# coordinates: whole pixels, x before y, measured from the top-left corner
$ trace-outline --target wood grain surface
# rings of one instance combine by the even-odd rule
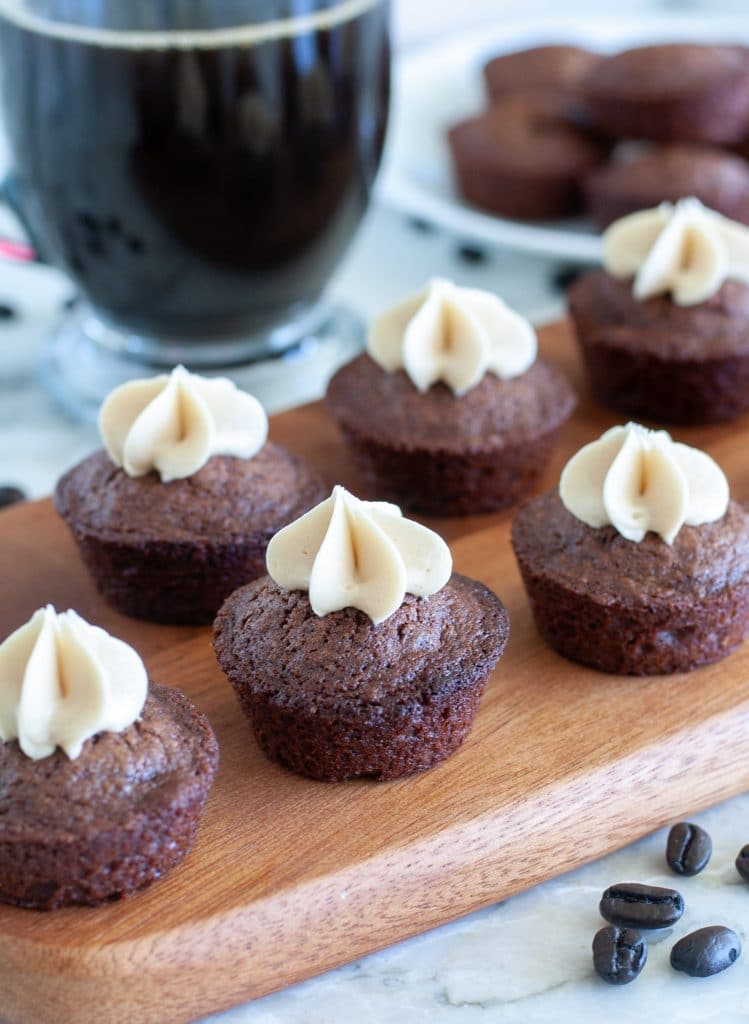
[[[511,616],[511,639],[485,695],[471,737],[449,761],[425,774],[392,783],[322,784],[298,778],[263,759],[213,658],[207,629],[159,627],[124,618],[100,603],[49,501],[13,507],[0,515],[0,638],[22,623],[44,602],[75,610],[138,647],[154,680],[181,687],[209,714],[221,746],[221,767],[195,848],[185,863],[149,890],[96,910],[76,908],[45,914],[0,905],[0,1020],[41,1024],[187,1021],[290,984],[491,903],[613,850],[662,825],[749,787],[749,644],[722,663],[683,676],[643,679],[610,677],[567,662],[546,647],[535,631],[508,542],[511,513],[435,523],[451,541],[457,570],[485,581],[505,601]],[[356,487],[356,476],[333,426],[320,406],[309,406],[274,418],[270,435],[316,463],[330,479]],[[568,369],[583,394],[578,414],[563,430],[546,483],[552,486],[570,453],[617,420],[586,399],[569,333],[563,324],[542,331],[542,352]],[[729,426],[673,431],[681,439],[705,447],[724,465],[737,498],[749,497],[749,418]]]

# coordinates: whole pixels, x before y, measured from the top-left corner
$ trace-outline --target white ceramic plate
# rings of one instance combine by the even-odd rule
[[[638,19],[600,18],[555,19],[506,25],[493,30],[484,27],[464,35],[448,37],[400,57],[394,68],[394,100],[386,156],[378,184],[379,198],[414,215],[421,216],[457,234],[501,246],[579,262],[596,262],[600,257],[600,241],[594,226],[582,219],[535,223],[515,221],[487,214],[463,202],[454,187],[445,136],[447,126],[480,110],[485,104],[481,68],[488,59],[497,54],[549,42],[569,42],[607,52],[649,42],[686,41],[739,43],[749,41],[749,18],[688,15],[657,16],[643,15]]]

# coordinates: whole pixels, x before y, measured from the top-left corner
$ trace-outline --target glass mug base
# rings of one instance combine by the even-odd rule
[[[365,333],[361,320],[348,308],[320,303],[292,322],[268,332],[264,337],[171,341],[123,331],[107,322],[89,305],[81,302],[66,315],[50,338],[41,367],[42,380],[49,393],[74,418],[95,422],[101,403],[111,390],[126,381],[167,372],[178,363],[207,376],[227,376],[259,399],[268,412],[275,412],[321,397],[331,375],[364,347]]]

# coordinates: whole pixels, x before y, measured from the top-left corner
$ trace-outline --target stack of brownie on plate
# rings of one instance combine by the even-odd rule
[[[602,228],[629,212],[694,195],[707,206],[743,223],[749,223],[749,64],[749,50],[736,46],[675,43],[646,46],[605,56],[571,45],[552,45],[496,56],[483,68],[489,101],[486,111],[450,127],[448,137],[458,189],[467,201],[505,217],[534,220],[561,218],[584,211]]]

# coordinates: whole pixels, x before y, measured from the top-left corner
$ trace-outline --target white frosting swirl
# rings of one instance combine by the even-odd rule
[[[439,591],[449,580],[452,569],[452,557],[448,546],[438,534],[419,524],[404,518],[398,507],[390,503],[362,501],[337,485],[330,497],[276,534],[267,548],[266,563],[269,574],[281,588],[307,590],[312,609],[318,617],[348,607],[360,609],[378,626],[401,606],[406,593],[425,598]]]
[[[725,514],[729,501],[728,482],[723,472],[711,457],[698,449],[673,441],[667,432],[649,430],[635,423],[611,428],[597,440],[584,446],[568,462],[560,477],[559,492],[563,505],[576,517],[594,528],[612,525],[628,540],[640,542],[649,530],[657,533],[670,546],[683,524],[694,526],[716,521]]]
[[[132,477],[142,476],[153,470],[158,471],[164,483],[196,473],[213,455],[228,455],[249,459],[261,449],[267,437],[268,421],[262,406],[253,396],[240,390],[228,378],[204,378],[178,366],[170,374],[128,382],[114,390],[103,403],[99,416],[99,429],[106,448],[113,461]]]
[[[86,739],[102,731],[121,732],[139,717],[146,699],[148,682],[145,666],[133,648],[99,628],[86,622],[71,610],[58,615],[50,605],[34,613],[31,619],[0,644],[0,740],[7,742],[17,738],[22,751],[34,761],[49,756],[59,745],[72,760],[78,756]]]
[[[727,279],[749,284],[749,228],[706,208],[695,198],[691,197],[628,215],[615,222],[603,233],[604,267],[615,277],[634,277],[633,296],[641,300],[669,292],[674,303],[683,306],[698,304],[713,296]]]
[[[403,368],[418,391],[425,392],[436,382],[445,382],[457,396],[465,394],[489,372],[502,379],[519,376],[533,364],[538,349],[535,330],[527,320],[509,308],[498,296],[485,291],[459,287],[447,280],[435,278],[419,293],[378,317],[371,326],[368,342],[369,355],[389,373]]]

